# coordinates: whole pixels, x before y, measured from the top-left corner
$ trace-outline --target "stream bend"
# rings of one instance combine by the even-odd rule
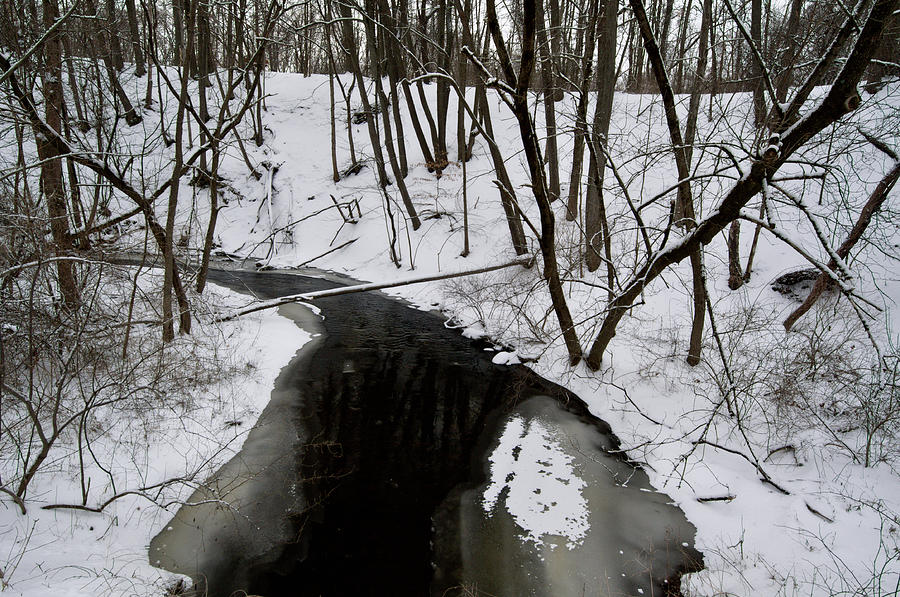
[[[626,461],[608,424],[592,416],[580,398],[519,365],[494,365],[490,345],[467,339],[443,326],[442,319],[376,292],[320,299],[321,318],[302,305],[282,306],[281,313],[316,335],[279,374],[269,403],[240,451],[197,492],[149,545],[151,564],[192,577],[197,592],[215,597],[246,593],[267,596],[412,595],[678,595],[679,575],[702,568],[702,556],[692,547],[695,530],[668,497],[653,490],[643,470]],[[338,286],[338,282],[293,274],[210,271],[211,281],[267,299]]]

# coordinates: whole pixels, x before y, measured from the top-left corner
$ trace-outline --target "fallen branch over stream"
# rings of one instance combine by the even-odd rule
[[[316,299],[403,286],[420,283],[443,280],[485,273],[516,266],[531,267],[534,262],[534,257],[522,257],[506,263],[464,271],[407,278],[395,281],[378,283],[374,282],[285,296],[270,300],[257,303],[218,318],[217,321],[228,321],[247,314],[292,303],[311,301]]]

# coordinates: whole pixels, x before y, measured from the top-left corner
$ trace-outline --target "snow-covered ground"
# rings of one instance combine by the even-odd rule
[[[98,459],[86,457],[83,470],[88,482],[87,506],[96,507],[113,495],[124,493],[98,513],[69,509],[42,510],[50,504],[81,504],[80,468],[73,441],[60,441],[54,456],[29,487],[25,515],[7,498],[0,502],[0,556],[4,594],[28,596],[161,595],[178,581],[174,576],[150,565],[146,549],[152,537],[158,533],[200,482],[207,478],[239,450],[245,437],[267,403],[276,376],[310,336],[274,310],[258,313],[224,324],[209,324],[210,317],[200,315],[192,339],[181,341],[181,348],[222,377],[198,382],[198,388],[186,388],[177,400],[163,409],[148,408],[145,420],[128,411],[102,423],[110,425],[91,447]],[[248,298],[213,285],[207,302],[219,312],[247,304]],[[158,286],[160,276],[146,273],[144,283]]]
[[[900,578],[900,478],[896,473],[896,447],[887,434],[878,435],[871,467],[862,464],[866,426],[858,423],[866,402],[856,390],[865,387],[875,354],[847,306],[827,301],[807,318],[823,321],[824,335],[807,322],[788,336],[779,323],[798,303],[770,289],[774,277],[807,264],[796,252],[763,231],[749,282],[737,292],[728,290],[724,235],[708,246],[705,263],[722,349],[708,332],[703,363],[694,369],[684,364],[691,308],[689,267],[682,264],[648,287],[638,308],[624,320],[599,372],[569,367],[538,268],[503,270],[470,278],[401,287],[388,291],[428,308],[437,305],[470,334],[485,333],[513,347],[539,373],[575,391],[597,415],[610,423],[632,459],[644,463],[654,486],[670,495],[697,528],[696,547],[704,553],[707,569],[683,581],[688,595],[894,595]],[[466,171],[470,255],[463,257],[463,170],[454,160],[439,179],[428,172],[407,120],[408,188],[423,221],[420,230],[411,230],[394,186],[388,187],[389,211],[378,188],[365,124],[352,125],[357,156],[366,163],[361,172],[332,183],[328,77],[270,74],[266,81],[265,143],[259,149],[247,142],[251,161],[278,165],[267,202],[268,179],[251,177],[235,146],[222,165],[226,206],[219,214],[216,242],[223,252],[280,268],[307,264],[376,283],[407,276],[459,271],[505,262],[514,257],[484,142],[478,141]],[[27,517],[5,498],[0,509],[0,562],[10,594],[37,595],[150,594],[166,580],[146,564],[145,545],[170,513],[134,496],[121,499],[101,515],[70,511],[40,511],[39,504],[57,501],[57,487],[78,485],[61,473],[36,485]],[[242,319],[221,331],[234,355],[255,363],[252,375],[234,376],[227,393],[217,386],[195,403],[185,431],[183,414],[161,423],[145,461],[182,463],[185,447],[218,445],[190,439],[202,431],[234,434],[233,451],[259,411],[277,373],[303,341],[303,334],[288,321],[268,313]],[[806,203],[830,241],[838,244],[889,162],[857,138],[861,126],[899,149],[900,89],[895,85],[866,100],[860,110],[783,175],[817,172],[814,161],[827,161],[843,169],[825,180],[779,182],[789,194],[806,185]],[[651,96],[619,94],[610,131],[611,155],[633,202],[644,203],[676,182],[660,107]],[[884,310],[869,322],[874,336],[888,353],[892,340],[891,316],[900,297],[895,220],[878,219],[878,242],[866,246],[854,264],[856,289]],[[562,200],[556,210],[560,257],[581,342],[587,347],[599,327],[606,272],[588,273],[579,265],[578,223],[565,222]],[[720,96],[711,111],[701,110],[701,140],[730,142],[742,166],[741,144],[752,138],[746,96]],[[505,105],[491,97],[495,131],[522,206],[532,221],[539,220],[528,190],[517,128]],[[628,261],[637,238],[623,193],[608,170],[605,185],[615,253]],[[205,192],[183,184],[178,236],[194,248],[201,245],[208,211]],[[828,259],[809,224],[795,207],[774,201],[768,217],[820,259]],[[696,190],[701,213],[710,213],[730,178],[699,179]],[[336,120],[340,169],[350,166],[345,121],[340,105]],[[671,194],[643,211],[646,222],[663,223]],[[557,104],[562,130],[572,129],[573,99]],[[568,180],[572,140],[561,136],[562,180]],[[518,515],[524,537],[538,538],[541,523]],[[358,204],[360,215],[347,223],[333,202]],[[711,150],[698,159],[706,169],[729,161]],[[743,260],[749,251],[754,229],[745,221],[741,239]],[[401,268],[391,262],[389,244],[393,226]],[[455,117],[449,118],[450,159],[455,158]],[[225,451],[209,461],[209,469],[233,452]],[[753,459],[774,483],[764,483]],[[152,132],[154,115],[148,112],[145,129]]]

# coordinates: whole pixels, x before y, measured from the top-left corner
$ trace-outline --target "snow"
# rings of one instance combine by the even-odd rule
[[[528,420],[517,414],[507,422],[497,447],[490,456],[490,484],[484,493],[483,508],[488,514],[496,507],[502,492],[507,491],[505,506],[523,532],[524,540],[542,547],[544,534],[566,538],[568,548],[572,549],[581,543],[590,528],[588,505],[582,493],[587,484],[573,467],[573,459],[562,447],[560,433],[549,424],[536,417]],[[550,543],[551,549],[557,543]]]
[[[467,338],[490,338],[513,349],[495,353],[496,364],[514,364],[526,355],[535,371],[575,392],[613,428],[631,460],[644,464],[653,486],[669,495],[698,529],[695,546],[704,553],[706,569],[683,580],[686,595],[894,595],[900,572],[900,490],[895,445],[880,446],[889,457],[866,468],[855,456],[864,445],[864,432],[839,427],[855,403],[852,388],[796,373],[814,342],[830,349],[835,370],[863,371],[873,353],[851,328],[856,315],[827,302],[806,317],[830,322],[831,335],[817,336],[809,325],[787,336],[779,324],[797,303],[771,292],[769,281],[806,263],[803,258],[764,231],[759,240],[752,279],[738,292],[728,290],[724,234],[707,246],[708,284],[729,363],[742,383],[737,407],[744,428],[740,430],[722,402],[723,370],[716,345],[708,334],[703,363],[693,370],[682,362],[691,315],[689,267],[680,263],[646,288],[639,307],[624,319],[599,372],[569,367],[538,267],[511,269],[448,282],[435,281],[386,290],[423,308],[440,307]],[[452,162],[439,180],[428,172],[406,121],[410,192],[424,223],[417,232],[408,225],[394,187],[388,187],[400,269],[389,260],[389,222],[371,163],[336,184],[331,180],[327,77],[269,74],[266,81],[265,145],[246,144],[252,161],[282,164],[271,180],[273,201],[266,206],[267,180],[250,177],[236,148],[222,163],[226,205],[220,212],[216,240],[223,252],[285,269],[302,263],[375,283],[494,265],[514,258],[484,142],[476,142],[474,159],[467,165],[470,256],[462,257],[462,170]],[[120,499],[101,515],[74,511],[42,511],[39,506],[77,495],[77,477],[64,466],[58,474],[39,479],[23,517],[5,496],[0,501],[0,565],[6,592],[15,596],[156,594],[172,577],[149,566],[145,546],[172,513],[134,495]],[[151,481],[176,475],[203,461],[209,471],[233,454],[265,404],[277,372],[309,337],[274,312],[259,312],[216,327],[236,357],[255,364],[248,374],[231,380],[227,393],[214,386],[183,423],[149,440],[145,454],[125,453],[124,461],[152,462]],[[517,417],[508,423],[491,458],[491,483],[483,498],[484,509],[496,508],[501,492],[527,543],[540,546],[548,535],[561,535],[574,547],[587,530],[581,478],[549,426]],[[900,88],[890,85],[848,117],[830,143],[843,173],[823,180],[779,183],[794,189],[816,184],[809,197],[839,198],[840,209],[806,203],[831,243],[843,240],[836,222],[847,226],[885,170],[885,157],[850,138],[854,127],[878,125],[896,148]],[[617,95],[610,130],[611,153],[638,204],[677,183],[660,106],[649,95]],[[698,212],[709,217],[725,191],[747,170],[756,149],[743,140],[755,138],[745,95],[720,95],[712,120],[700,109],[701,142],[728,144],[736,159],[727,176],[697,181]],[[853,265],[855,289],[883,309],[870,323],[883,347],[897,341],[892,319],[900,294],[896,263],[896,224],[885,216],[878,241],[894,255],[880,255],[876,246],[865,247]],[[604,270],[589,275],[571,258],[572,279],[565,284],[580,338],[587,345],[599,327],[598,311],[606,299]],[[537,222],[515,123],[503,102],[490,95],[497,139],[526,215]],[[804,216],[779,204],[767,217],[824,263],[830,257]],[[203,194],[185,183],[177,234],[200,247],[208,210]],[[628,213],[612,176],[606,176],[615,252],[623,254],[633,246]],[[563,261],[579,252],[578,230],[557,207],[557,234]],[[806,161],[786,165],[778,175],[822,173],[823,147],[794,155]],[[338,166],[350,165],[343,110],[338,104]],[[351,125],[358,157],[367,161],[371,153],[365,124]],[[345,222],[331,200],[358,201],[362,214],[355,223]],[[763,481],[751,461],[712,444],[755,456],[772,480],[791,493],[785,496]],[[648,222],[665,217],[671,194],[641,212]],[[147,171],[171,158],[156,144],[146,150]],[[560,129],[572,128],[573,100],[560,103]],[[240,420],[218,454],[225,421]],[[745,223],[740,245],[745,259],[753,234]],[[236,309],[248,301],[216,289]],[[566,157],[572,137],[561,138],[560,154]],[[143,123],[149,135],[159,123],[149,116]],[[702,158],[707,166],[718,159],[711,148]],[[173,504],[190,492],[186,486],[171,496]],[[450,117],[448,139],[455,140],[455,118]]]
[[[0,566],[4,593],[15,597],[110,595],[160,595],[177,580],[173,575],[150,566],[146,546],[191,491],[191,482],[177,483],[149,499],[135,495],[123,496],[100,513],[71,510],[41,510],[47,504],[78,502],[77,462],[70,462],[55,474],[39,475],[28,492],[26,516],[9,500],[0,501]],[[139,426],[125,424],[122,437],[112,446],[98,445],[97,449],[110,448],[114,458],[109,469],[116,472],[119,491],[191,474],[202,480],[235,453],[266,403],[278,373],[310,336],[275,311],[269,311],[199,330],[200,358],[230,359],[240,372],[219,383],[211,383],[187,411],[173,412],[170,420],[159,421],[137,440],[137,447],[130,450],[128,433],[141,433]],[[246,297],[212,285],[209,290],[219,304],[231,306],[246,302]],[[103,474],[94,467],[87,472],[98,482],[92,489],[88,506],[114,493],[103,485]],[[227,347],[216,346],[217,337],[227,340]]]
[[[505,365],[520,364],[521,361],[515,351],[498,351],[492,359],[493,363],[501,365]]]

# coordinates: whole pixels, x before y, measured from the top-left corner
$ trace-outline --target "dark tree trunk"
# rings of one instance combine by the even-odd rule
[[[582,352],[560,278],[556,256],[555,231],[555,218],[549,199],[546,180],[537,137],[528,106],[528,91],[535,60],[534,46],[537,21],[535,0],[523,0],[523,12],[522,49],[518,76],[514,73],[513,66],[503,40],[495,9],[494,0],[487,0],[488,15],[488,25],[507,84],[515,89],[512,98],[513,112],[517,120],[531,179],[531,187],[539,210],[541,227],[539,242],[544,263],[543,274],[551,296],[552,303],[568,353],[570,363],[574,365],[581,359]]]
[[[618,0],[603,0],[599,21],[597,45],[597,66],[596,79],[598,91],[591,133],[594,148],[606,147],[612,110],[615,78],[615,42]],[[602,247],[609,240],[604,238],[604,229],[608,228],[605,218],[605,207],[603,203],[603,186],[605,166],[604,152],[600,152],[590,164],[585,206],[585,234],[586,238],[585,259],[588,270],[593,272],[600,266],[602,259]]]
[[[104,65],[110,85],[116,98],[122,106],[122,110],[127,124],[133,126],[141,122],[142,118],[140,114],[135,110],[126,92],[122,87],[117,74],[114,63],[106,44],[106,37],[100,29],[94,27],[92,31],[98,39],[100,51],[101,59]],[[89,16],[96,17],[97,15],[96,6],[93,0],[86,0],[85,5],[86,11]]]
[[[139,24],[134,0],[125,0],[126,7],[129,26],[130,38],[135,64],[135,77],[142,77],[146,72],[144,57],[139,29]]]
[[[566,219],[572,222],[578,218],[579,210],[578,199],[580,194],[585,141],[588,130],[586,118],[589,90],[592,79],[592,70],[597,24],[598,0],[589,0],[588,17],[586,21],[587,36],[584,44],[581,65],[579,97],[576,109],[573,154],[568,193]]]
[[[447,135],[447,124],[450,88],[449,84],[444,78],[438,78],[436,86],[437,97],[436,101],[437,135],[435,142],[435,169],[439,174],[448,165]],[[439,0],[437,16],[438,22],[438,45],[444,50],[439,55],[439,65],[444,72],[450,72],[449,57],[452,53],[452,39],[449,33],[449,27],[448,23],[449,17],[446,0]]]
[[[538,53],[540,60],[540,67],[542,81],[546,139],[544,159],[548,173],[548,187],[549,199],[552,203],[560,197],[559,161],[558,157],[555,101],[554,97],[556,92],[554,71],[550,53],[550,36],[547,31],[543,8],[543,0],[536,0],[538,35]]]
[[[40,183],[46,202],[55,252],[57,256],[65,256],[72,252],[73,247],[69,229],[69,223],[64,184],[61,152],[36,129],[38,156],[41,161]],[[45,104],[44,118],[47,125],[55,130],[60,131],[65,111],[62,83],[62,49],[60,32],[56,32],[46,39],[43,50],[42,90]],[[79,305],[79,291],[72,262],[61,258],[56,264],[60,293],[67,308],[74,309]],[[52,26],[60,16],[56,0],[42,0],[43,23],[46,29]]]
[[[124,63],[118,29],[118,20],[116,10],[115,0],[106,0],[107,24],[107,34],[109,42],[109,58],[114,68],[118,72],[124,71]]]
[[[681,18],[680,33],[677,41],[678,45],[677,75],[676,73],[677,88],[680,92],[684,87],[684,68],[687,61],[686,55],[686,47],[688,40],[688,35],[690,19],[690,15],[692,4],[692,0],[688,0],[684,6]]]
[[[488,136],[487,140],[492,158],[500,192],[501,203],[505,213],[513,245],[517,255],[527,254],[528,249],[523,227],[516,200],[514,188],[508,175],[502,155],[494,139],[494,133],[490,111],[485,88],[480,85],[476,90],[476,101],[480,103],[480,114],[483,125]]]
[[[799,50],[799,39],[798,30],[803,0],[791,0],[789,16],[780,41],[783,51],[779,60],[780,68],[775,84],[776,96],[779,102],[784,102],[787,97],[787,92],[793,81],[792,72],[795,67],[796,57]]]
[[[744,282],[744,276],[740,262],[740,221],[735,221],[730,224],[727,247],[728,251],[728,260],[729,272],[728,285],[731,290],[736,290],[742,286]]]
[[[753,82],[754,123],[757,128],[765,126],[766,117],[766,103],[764,93],[764,87],[762,67],[758,59],[751,53],[750,57]],[[761,53],[763,52],[762,39],[762,0],[751,0],[751,28],[750,35],[757,50]]]
[[[434,158],[431,151],[421,126],[416,106],[411,93],[409,80],[405,79],[401,82],[403,90],[414,131],[427,166],[429,171],[433,171]]]

